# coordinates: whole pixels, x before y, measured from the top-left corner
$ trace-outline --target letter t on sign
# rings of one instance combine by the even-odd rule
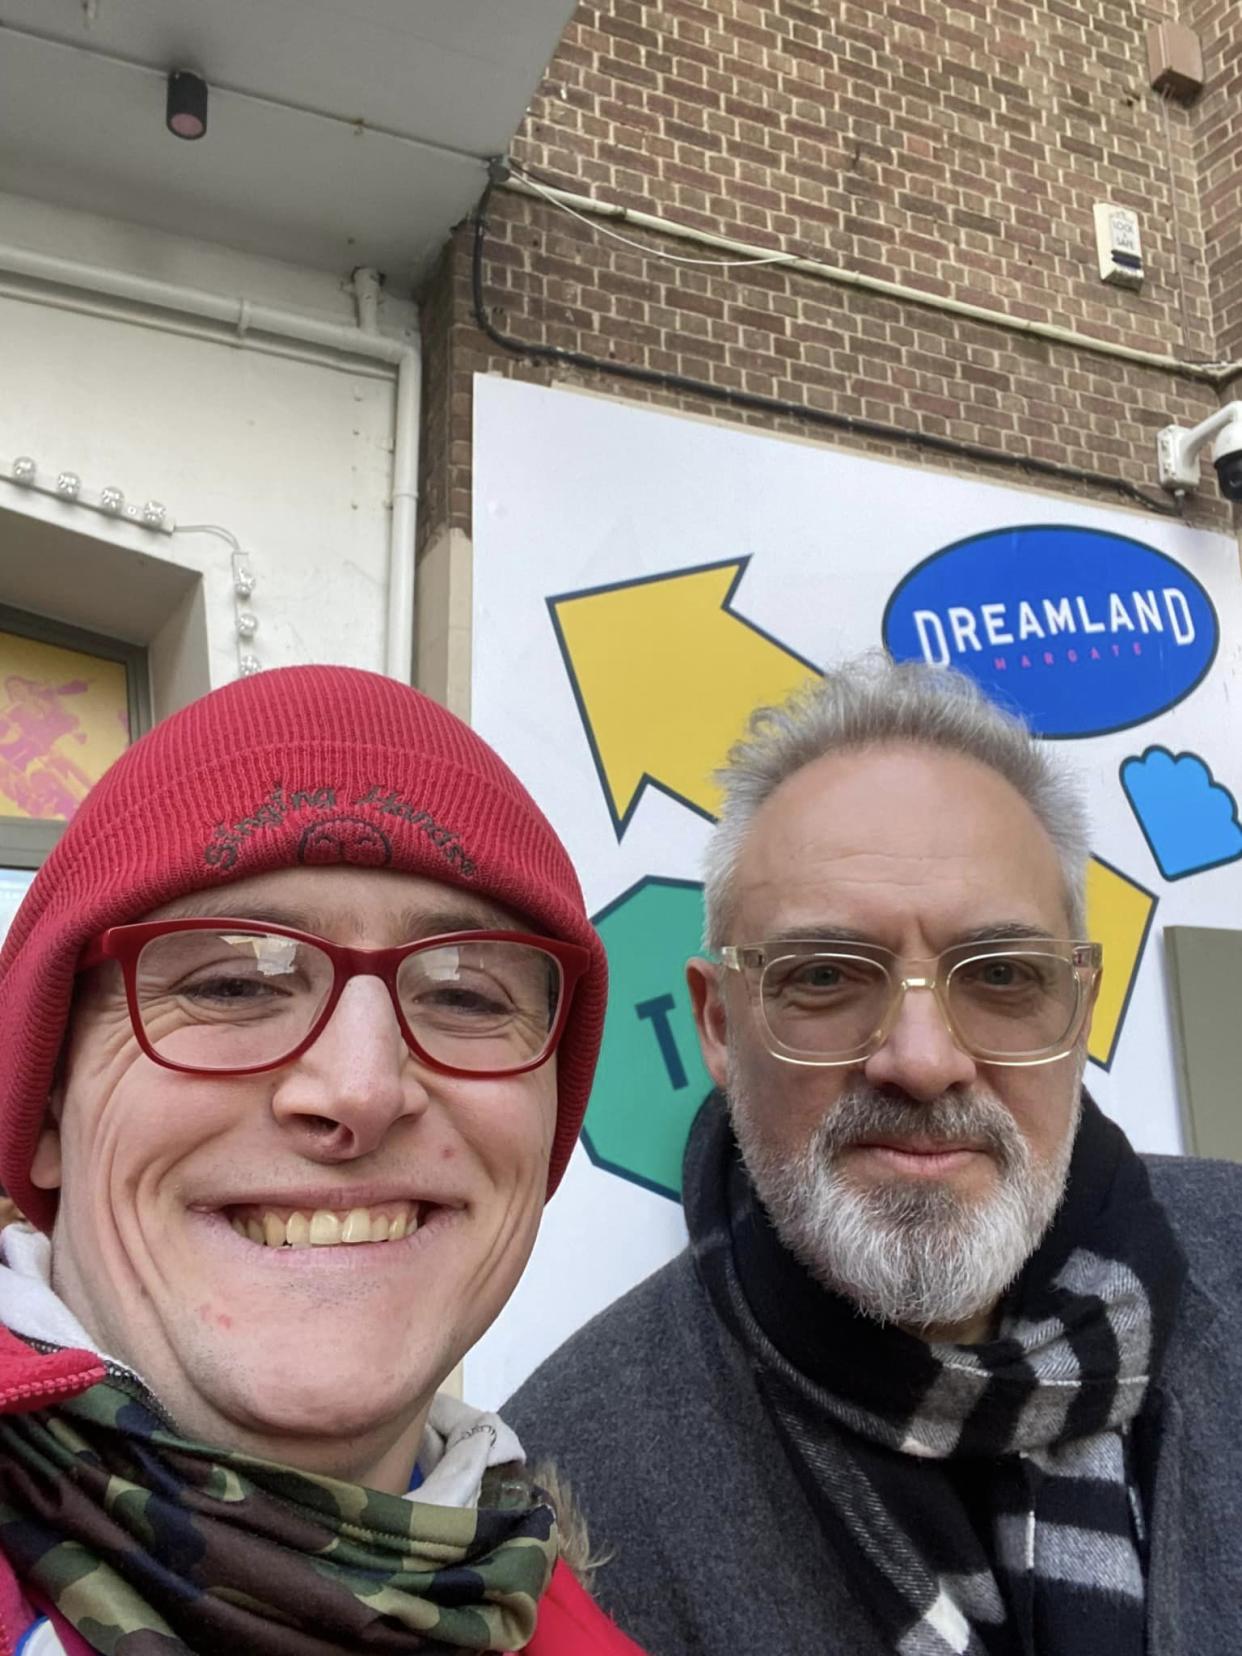
[[[671,1086],[677,1091],[688,1086],[688,1079],[668,1016],[674,1009],[675,1004],[673,995],[666,993],[634,1005],[637,1018],[651,1021],[661,1055],[665,1064]]]

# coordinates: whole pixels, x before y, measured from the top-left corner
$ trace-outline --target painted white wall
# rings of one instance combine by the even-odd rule
[[[252,647],[266,667],[321,659],[383,670],[394,404],[394,372],[307,348],[245,344],[221,330],[108,302],[88,315],[59,291],[0,277],[0,462],[28,454],[50,473],[68,467],[90,491],[114,483],[131,500],[159,499],[179,524],[212,523],[230,531],[247,550],[258,582],[251,606],[261,623]],[[65,620],[150,643],[156,639],[155,712],[161,716],[192,695],[237,676],[237,648],[229,546],[204,534],[153,535],[0,482],[0,602],[24,603]],[[350,327],[356,314],[348,280],[21,198],[0,195],[0,242],[292,310]],[[417,318],[411,304],[382,301],[382,331],[412,337]],[[99,541],[110,547],[107,580],[90,579]],[[74,533],[74,540],[35,534],[30,518]],[[116,626],[118,586],[133,597]],[[181,570],[190,580],[158,581]]]

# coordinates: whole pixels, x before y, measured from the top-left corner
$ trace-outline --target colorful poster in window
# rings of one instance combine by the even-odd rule
[[[62,822],[71,818],[89,789],[130,742],[127,670],[124,663],[0,630],[0,817]]]

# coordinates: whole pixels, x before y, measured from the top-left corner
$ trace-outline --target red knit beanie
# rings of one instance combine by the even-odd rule
[[[34,1224],[50,1230],[57,1200],[30,1183],[29,1170],[69,1016],[75,967],[85,943],[109,926],[132,921],[175,898],[280,867],[343,863],[415,873],[478,893],[526,917],[548,935],[588,947],[592,964],[577,989],[558,1055],[558,1116],[547,1187],[550,1195],[565,1171],[585,1110],[601,1037],[606,991],[606,962],[567,853],[552,828],[514,774],[470,728],[425,695],[393,680],[347,667],[311,666],[268,671],[217,690],[165,720],[126,751],[94,787],[31,885],[0,952],[0,1182]]]

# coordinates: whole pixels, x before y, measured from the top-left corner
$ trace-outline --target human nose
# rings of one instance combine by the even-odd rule
[[[401,1118],[420,1114],[428,1096],[404,1041],[388,991],[378,977],[356,976],[346,984],[328,1022],[309,1049],[280,1073],[270,1104],[277,1122],[299,1139],[299,1147],[312,1158],[334,1163],[358,1158],[379,1147],[392,1126]]]
[[[883,1043],[864,1065],[865,1076],[872,1085],[898,1088],[917,1102],[931,1103],[955,1085],[970,1085],[977,1077],[976,1061],[954,1041],[934,991],[921,985],[904,987],[897,1014]]]

